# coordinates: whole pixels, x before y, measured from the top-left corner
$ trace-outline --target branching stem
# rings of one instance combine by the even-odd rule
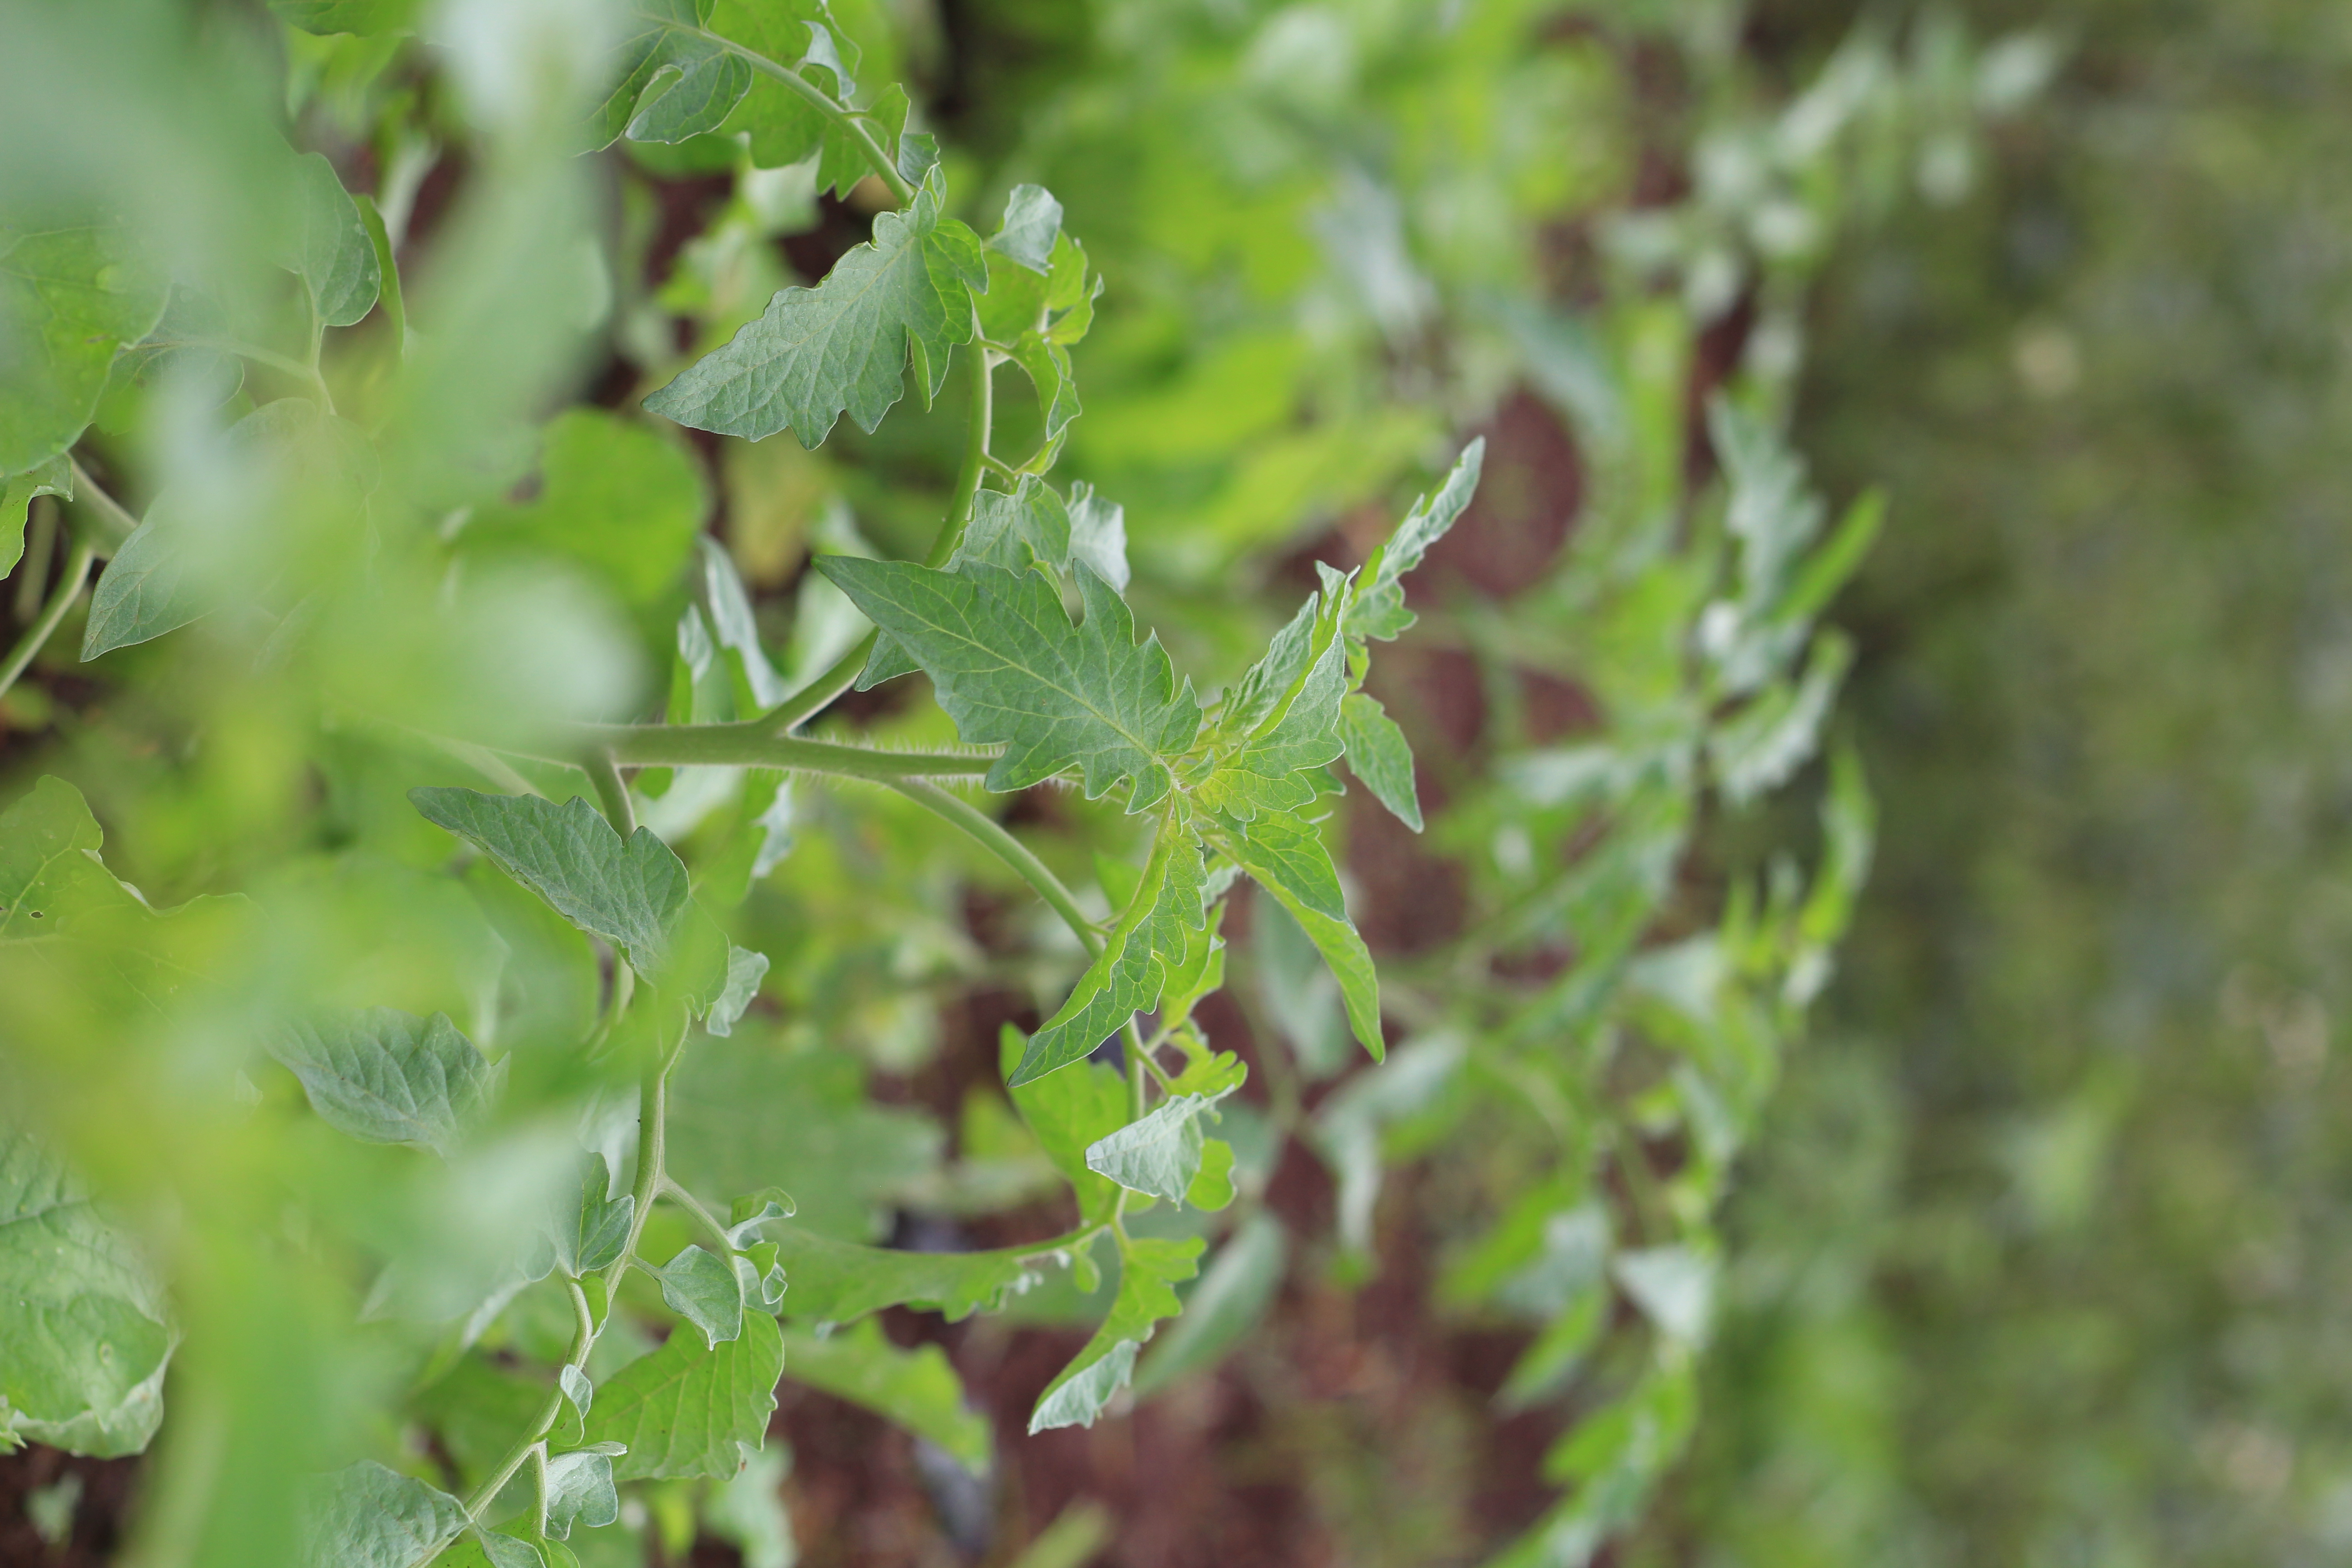
[[[747,62],[756,71],[770,76],[807,101],[830,121],[853,139],[876,173],[902,206],[911,203],[916,192],[861,120],[831,95],[793,69],[715,34],[705,32],[701,36]]]
[[[998,823],[961,798],[935,785],[917,781],[893,780],[888,786],[957,826],[982,844],[1029,883],[1061,917],[1080,942],[1090,960],[1102,952],[1103,938],[1094,923],[1086,917],[1067,888],[1036,856]]]

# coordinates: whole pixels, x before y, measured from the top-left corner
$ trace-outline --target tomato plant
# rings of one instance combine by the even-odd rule
[[[160,1443],[139,1549],[158,1561],[560,1563],[718,1532],[767,1563],[789,1542],[766,1436],[782,1377],[866,1405],[980,1473],[994,1441],[940,1351],[882,1332],[885,1309],[1085,1321],[1092,1334],[1034,1398],[1027,1431],[1089,1424],[1206,1367],[1251,1331],[1305,1243],[1361,1277],[1384,1166],[1428,1152],[1462,1168],[1441,1292],[1453,1310],[1533,1331],[1500,1398],[1580,1406],[1545,1470],[1570,1493],[1504,1560],[1579,1562],[1631,1519],[1687,1433],[1727,1169],[1827,967],[1869,855],[1868,797],[1850,756],[1829,768],[1817,868],[1784,855],[1685,888],[1701,816],[1775,789],[1811,758],[1851,652],[1814,624],[1879,527],[1874,499],[1832,518],[1776,434],[1801,279],[1839,220],[1846,127],[1916,108],[1931,133],[1965,121],[1869,39],[1761,137],[1771,156],[1670,209],[1617,214],[1601,305],[1562,310],[1528,236],[1608,174],[1558,167],[1554,135],[1612,113],[1601,55],[1544,33],[1543,8],[1274,14],[1253,30],[1129,7],[1117,54],[994,162],[940,141],[889,67],[897,35],[826,1],[273,0],[272,5],[26,7],[0,26],[40,80],[8,110],[0,173],[0,560],[19,568],[22,637],[0,674],[14,728],[55,733],[0,825],[0,971],[8,1113],[0,1152],[0,1438],[114,1456]],[[1469,660],[1491,719],[1421,779],[1444,716],[1385,668],[1419,568],[1475,505],[1486,445],[1454,437],[1523,379],[1571,418],[1591,493],[1576,532],[1484,611],[1454,593],[1415,637]],[[1434,940],[1376,962],[1339,858],[1375,809],[1412,836],[1460,904]],[[978,993],[1013,999],[953,1125],[876,1097],[871,1079],[938,1063],[943,1007]],[[1297,1143],[1337,1182],[1336,1233],[1303,1239],[1266,1199],[1276,1161]],[[998,1246],[888,1246],[890,1215],[996,1216]],[[1762,320],[1731,374],[1698,364],[1697,331],[1743,297]],[[1578,680],[1601,716],[1572,736],[1528,720],[1535,693]],[[1199,159],[1149,145],[1107,103],[1227,137]],[[1079,372],[1106,321],[1114,392],[1082,413]],[[1315,75],[1340,57],[1387,60],[1356,97]],[[1110,226],[1096,251],[1028,164]],[[1375,176],[1331,149],[1408,130]],[[1252,592],[1287,547],[1295,577],[1272,616]],[[1312,554],[1301,521],[1347,519]]]

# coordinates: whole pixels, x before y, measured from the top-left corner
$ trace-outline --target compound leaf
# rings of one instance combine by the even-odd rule
[[[906,210],[878,215],[871,241],[851,249],[816,288],[788,287],[773,296],[762,316],[646,400],[645,407],[687,426],[756,440],[790,427],[805,447],[819,445],[843,413],[869,433],[901,395],[910,353],[927,402],[943,384],[952,346],[971,341],[973,326],[971,290],[985,285],[986,275],[978,237],[961,221],[941,216],[944,185],[935,170]]]
[[[1112,1396],[1129,1383],[1139,1348],[1151,1338],[1158,1321],[1177,1316],[1182,1309],[1172,1284],[1194,1277],[1205,1243],[1200,1237],[1183,1239],[1130,1238],[1122,1249],[1121,1275],[1109,1313],[1096,1333],[1041,1394],[1028,1427],[1031,1433],[1073,1425],[1090,1426]]]
[[[1030,1040],[1025,1054],[1007,1082],[1021,1087],[1087,1056],[1135,1013],[1156,1006],[1169,973],[1185,958],[1189,932],[1203,925],[1201,893],[1206,877],[1199,844],[1171,820],[1163,821],[1143,876],[1099,955],[1087,969],[1067,1001]]]
[[[1090,568],[1073,567],[1086,619],[1074,626],[1054,585],[1040,574],[972,563],[950,573],[909,563],[832,555],[819,561],[820,569],[930,675],[940,703],[969,744],[1005,743],[986,781],[992,791],[1015,791],[1076,765],[1087,797],[1096,799],[1118,781],[1133,780],[1129,811],[1141,811],[1166,795],[1173,782],[1168,761],[1189,746],[1198,728],[1200,708],[1188,681],[1179,686],[1169,657],[1154,637],[1137,646],[1128,606]]]
[[[446,1155],[494,1091],[500,1074],[445,1016],[436,1013],[428,1020],[386,1007],[295,1025],[269,1045],[270,1054],[298,1077],[316,1114],[339,1131],[364,1142],[419,1145]]]
[[[746,1314],[740,1336],[711,1348],[696,1334],[675,1331],[659,1349],[623,1368],[600,1385],[587,1426],[597,1440],[625,1443],[627,1451],[612,1464],[614,1480],[702,1476],[731,1479],[742,1466],[744,1452],[759,1449],[775,1405],[774,1387],[782,1371],[783,1344],[774,1320],[761,1311]]]

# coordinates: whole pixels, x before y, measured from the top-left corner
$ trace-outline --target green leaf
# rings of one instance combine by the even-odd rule
[[[1007,1082],[1023,1086],[1086,1057],[1137,1012],[1155,1007],[1163,990],[1167,972],[1185,958],[1189,933],[1205,923],[1200,892],[1206,878],[1199,844],[1171,818],[1163,820],[1141,880],[1122,916],[1066,1003],[1029,1041],[1025,1055]]]
[[[719,129],[751,88],[755,72],[747,61],[711,40],[674,33],[667,36],[663,57],[664,69],[656,73],[627,125],[625,133],[634,141],[675,144]]]
[[[225,436],[222,473],[211,485],[168,488],[152,502],[143,520],[117,550],[93,592],[80,655],[85,661],[175,630],[247,592],[243,574],[224,547],[224,531],[241,521],[223,513],[222,491],[242,491],[231,511],[317,509],[324,515],[357,513],[378,479],[374,451],[365,433],[305,398],[289,397],[261,406],[236,422]]]
[[[320,324],[336,327],[350,326],[366,316],[378,298],[383,279],[375,247],[355,203],[344,188],[331,162],[315,152],[295,160],[299,237],[286,264],[304,281]]]
[[[475,846],[577,927],[624,949],[634,967],[649,975],[659,973],[685,920],[689,898],[688,872],[674,852],[647,828],[639,827],[625,843],[592,805],[577,795],[559,805],[537,796],[495,795],[457,787],[425,787],[409,791],[409,799],[426,819]]]
[[[1129,576],[1123,506],[1100,499],[1090,485],[1081,481],[1072,485],[1066,510],[1070,521],[1070,558],[1084,563],[1112,587],[1123,593],[1129,585]]]
[[[1106,1064],[1087,1063],[1008,1088],[1012,1100],[1049,1160],[1076,1190],[1082,1218],[1090,1223],[1105,1217],[1118,1196],[1117,1184],[1087,1166],[1086,1149],[1127,1122],[1127,1090],[1119,1074]],[[1025,1052],[1027,1042],[1017,1028],[1006,1024],[1000,1034],[1000,1070],[1010,1077]]]
[[[1171,663],[1155,636],[1138,647],[1128,606],[1090,569],[1073,570],[1086,619],[1074,626],[1054,585],[1039,574],[971,563],[952,574],[909,563],[830,555],[816,563],[860,609],[920,664],[965,742],[1007,746],[988,774],[987,787],[1001,793],[1020,789],[1076,765],[1090,800],[1122,780],[1134,781],[1128,809],[1139,812],[1164,797],[1173,784],[1168,761],[1188,747],[1198,729],[1199,709],[1189,682],[1178,686]]]
[[[1128,1384],[1139,1348],[1150,1339],[1159,1321],[1177,1316],[1182,1309],[1172,1284],[1194,1277],[1198,1259],[1205,1245],[1201,1237],[1182,1239],[1134,1238],[1122,1247],[1121,1276],[1110,1311],[1097,1332],[1041,1394],[1028,1427],[1031,1433],[1074,1425],[1090,1426],[1110,1398]]]
[[[962,1384],[940,1347],[929,1343],[908,1351],[891,1343],[877,1322],[870,1318],[824,1337],[796,1329],[785,1331],[787,1377],[861,1406],[940,1447],[975,1476],[987,1473],[992,1449],[990,1423],[965,1405]]]
[[[1234,1178],[1236,1158],[1233,1145],[1223,1139],[1206,1139],[1200,1164],[1185,1193],[1184,1201],[1206,1212],[1216,1212],[1230,1206],[1238,1194]]]
[[[1328,592],[1311,598],[1300,616],[1313,618],[1312,645],[1317,650],[1239,743],[1221,752],[1215,770],[1197,786],[1197,797],[1208,808],[1247,822],[1264,813],[1294,813],[1311,805],[1319,793],[1315,773],[1343,754],[1339,719],[1349,683],[1346,640],[1339,636],[1339,619],[1347,604],[1345,581],[1334,581]],[[1293,647],[1279,647],[1259,668],[1291,658]],[[1244,701],[1256,707],[1256,691],[1244,689]]]
[[[0,474],[17,474],[35,468],[69,447],[89,426],[118,349],[147,336],[161,317],[167,291],[167,279],[142,255],[124,226],[94,224],[36,229],[0,224]]]
[[[349,34],[370,35],[408,27],[418,7],[420,0],[269,0],[269,10],[290,25],[314,35]]]
[[[735,1339],[743,1331],[744,1317],[741,1284],[729,1260],[716,1256],[697,1246],[688,1245],[657,1272],[665,1301],[694,1325],[711,1347]]]
[[[974,562],[1017,574],[1038,564],[1057,574],[1067,570],[1071,558],[1071,517],[1061,497],[1040,479],[1024,474],[1013,493],[983,489],[975,493],[971,519],[947,566],[951,572]]]
[[[619,1503],[614,1469],[614,1457],[626,1451],[619,1443],[603,1443],[576,1451],[552,1455],[546,1462],[547,1536],[558,1540],[568,1539],[574,1523],[593,1529],[606,1527],[618,1520]]]
[[[834,20],[824,0],[720,0],[710,11],[711,30],[799,73],[845,104],[856,96],[856,47]],[[817,157],[816,190],[844,194],[871,172],[861,147],[827,116],[794,90],[761,73],[722,130],[747,134],[754,164],[772,169]],[[906,114],[904,93],[886,89],[865,114],[885,153],[889,152]]]
[[[1224,1096],[1185,1094],[1167,1099],[1142,1118],[1104,1137],[1086,1151],[1087,1167],[1129,1189],[1143,1192],[1181,1205],[1202,1171],[1204,1142],[1202,1116],[1214,1116],[1214,1108]],[[1230,1149],[1223,1157],[1230,1170]]]
[[[1470,503],[1483,468],[1484,437],[1470,442],[1438,490],[1422,497],[1391,539],[1373,556],[1363,570],[1361,584],[1348,616],[1347,630],[1351,637],[1391,639],[1409,627],[1415,619],[1406,606],[1400,578],[1419,564],[1429,547],[1448,531]]]
[[[558,1385],[564,1403],[572,1414],[572,1419],[580,1436],[584,1440],[587,1415],[593,1406],[594,1384],[586,1373],[577,1366],[566,1363],[558,1371]]]
[[[165,1321],[163,1292],[125,1238],[99,1215],[87,1192],[30,1139],[0,1127],[0,1442],[29,1440],[104,1458],[144,1449],[163,1415],[162,1384],[174,1339]],[[0,858],[14,858],[21,841],[11,829],[20,812],[0,819]]]
[[[45,776],[0,818],[0,942],[30,942],[60,937],[85,916],[142,907],[137,898],[106,869],[98,858],[103,837],[82,795],[73,785],[53,776]]]
[[[1407,740],[1376,700],[1361,692],[1349,693],[1341,706],[1340,732],[1349,767],[1388,810],[1417,834],[1424,826],[1415,788],[1413,758]]]
[[[728,954],[726,983],[703,1022],[708,1033],[722,1037],[729,1037],[757,994],[761,984],[771,965],[765,954],[730,945]]]
[[[479,1117],[502,1076],[443,1014],[425,1020],[387,1007],[294,1025],[268,1047],[272,1055],[299,1079],[315,1112],[336,1130],[366,1142],[419,1145],[447,1156],[461,1134]]]
[[[999,229],[986,241],[989,247],[1043,278],[1049,273],[1055,240],[1060,237],[1063,216],[1062,205],[1042,186],[1025,184],[1014,186],[1009,195]]]
[[[1385,1048],[1380,1020],[1377,975],[1368,949],[1346,916],[1336,873],[1316,826],[1292,816],[1266,813],[1247,825],[1230,825],[1223,845],[1230,855],[1282,904],[1313,942],[1339,984],[1343,1005],[1354,1035],[1376,1061],[1382,1059]]]
[[[635,1212],[635,1194],[624,1193],[616,1199],[611,1195],[610,1171],[604,1155],[595,1153],[583,1170],[576,1204],[569,1207],[554,1228],[555,1265],[565,1275],[575,1278],[603,1269],[620,1258]]]
[[[917,1253],[856,1246],[780,1226],[776,1231],[780,1258],[790,1283],[786,1300],[790,1314],[798,1321],[846,1322],[887,1306],[904,1305],[937,1310],[952,1322],[979,1310],[997,1310],[1010,1296],[1027,1289],[1038,1279],[1037,1249],[950,1253]]]
[[[29,505],[35,498],[45,495],[72,499],[71,459],[62,452],[22,473],[8,477],[0,487],[0,578],[9,574],[22,558]]]
[[[615,1480],[704,1476],[730,1479],[742,1467],[744,1452],[758,1450],[775,1406],[774,1388],[782,1370],[783,1348],[775,1321],[761,1311],[745,1315],[740,1336],[710,1348],[698,1335],[676,1331],[654,1352],[626,1365],[602,1384],[588,1426],[597,1440],[623,1442],[628,1451],[613,1461]]]
[[[1167,1333],[1158,1337],[1135,1371],[1133,1384],[1138,1398],[1144,1397],[1197,1370],[1214,1364],[1260,1321],[1281,1282],[1288,1251],[1286,1234],[1279,1219],[1263,1211],[1248,1219],[1221,1248],[1185,1300],[1183,1315]]]
[[[467,1519],[458,1499],[372,1461],[362,1461],[316,1479],[303,1500],[302,1556],[310,1568],[414,1568],[428,1563],[467,1526]]]
[[[478,507],[458,540],[467,553],[525,552],[580,562],[633,607],[675,599],[709,508],[700,466],[676,441],[641,422],[595,408],[567,409],[542,432],[539,492],[528,501]]]
[[[816,289],[787,288],[775,295],[761,316],[645,401],[645,407],[690,426],[757,440],[790,427],[805,447],[819,445],[843,413],[869,433],[901,395],[910,353],[927,404],[944,382],[950,349],[972,336],[971,290],[986,282],[979,242],[966,225],[941,216],[943,187],[935,171],[905,211],[878,215],[871,241],[849,250]]]

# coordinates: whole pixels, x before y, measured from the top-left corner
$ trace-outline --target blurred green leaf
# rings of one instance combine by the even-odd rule
[[[484,1110],[501,1076],[445,1016],[436,1013],[428,1021],[385,1007],[297,1024],[268,1044],[272,1055],[298,1077],[315,1112],[339,1131],[369,1142],[419,1144],[446,1156],[459,1137]]]
[[[824,1337],[793,1328],[785,1331],[785,1376],[875,1412],[910,1432],[937,1443],[975,1476],[987,1473],[992,1447],[989,1422],[966,1405],[961,1383],[942,1349],[932,1343],[904,1350],[892,1343],[870,1317]]]
[[[163,315],[167,283],[124,225],[94,223],[56,227],[22,226],[16,222],[0,222],[0,474],[19,474],[69,448],[90,421],[118,349],[145,337]]]

